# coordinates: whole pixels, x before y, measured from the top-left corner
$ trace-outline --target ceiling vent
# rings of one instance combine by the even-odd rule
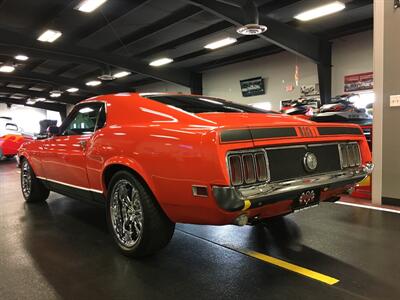
[[[110,81],[114,79],[114,77],[110,74],[105,74],[98,76],[98,79],[105,81]]]
[[[244,35],[257,35],[262,33],[266,31],[267,30],[267,26],[262,25],[258,24],[247,24],[237,29],[237,33]]]

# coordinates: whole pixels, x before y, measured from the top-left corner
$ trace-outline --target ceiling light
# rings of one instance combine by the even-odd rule
[[[29,57],[25,55],[16,55],[14,58],[17,60],[21,61],[25,61],[29,59]]]
[[[37,98],[34,100],[39,101],[46,101],[46,98],[39,97],[41,98]]]
[[[0,72],[6,73],[10,73],[14,71],[15,69],[15,67],[10,65],[3,65],[1,66],[0,67]]]
[[[33,86],[33,87],[28,88],[28,90],[37,91],[44,91],[45,89],[46,88],[38,87]]]
[[[67,89],[67,92],[72,93],[74,93],[80,90],[77,88],[73,88],[75,87]]]
[[[317,7],[316,8],[305,11],[293,17],[301,21],[307,21],[315,19],[324,16],[338,12],[344,9],[345,9],[345,4],[341,2],[337,1],[331,3]]]
[[[50,97],[55,98],[57,98],[61,96],[61,93],[57,92],[52,92],[54,93],[50,93]]]
[[[97,86],[101,84],[101,81],[95,80],[91,81],[90,81],[85,84],[88,86]]]
[[[53,42],[61,36],[63,34],[59,31],[53,30],[48,29],[40,35],[37,39],[38,40],[43,42],[47,42],[51,43]]]
[[[84,0],[82,1],[74,8],[82,12],[89,13],[94,11],[95,10],[107,1],[108,0]]]
[[[125,77],[131,74],[131,72],[126,71],[122,71],[117,73],[116,73],[112,76],[115,78],[120,78]]]
[[[27,99],[26,104],[30,105],[34,105],[36,102],[36,100],[30,99],[31,98]]]
[[[237,39],[228,37],[229,38],[227,38],[210,43],[204,46],[204,48],[211,49],[215,49],[229,45],[234,43],[237,42]]]
[[[247,24],[237,29],[237,33],[244,35],[257,35],[262,33],[266,31],[267,30],[267,26],[258,24]]]
[[[160,58],[162,59],[158,59],[149,63],[150,66],[160,66],[171,63],[172,61],[173,63],[173,59],[169,58]]]

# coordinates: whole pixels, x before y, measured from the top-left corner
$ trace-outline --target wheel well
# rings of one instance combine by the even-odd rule
[[[131,168],[124,165],[118,164],[114,164],[109,166],[104,170],[103,175],[104,186],[105,186],[108,191],[108,189],[109,185],[114,174],[122,170],[127,171],[134,175],[135,176],[137,180],[139,180],[148,191],[153,194],[151,190],[146,182],[142,177],[142,176],[132,169]]]

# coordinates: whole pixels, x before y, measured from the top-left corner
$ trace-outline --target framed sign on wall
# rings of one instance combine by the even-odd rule
[[[344,77],[344,91],[346,92],[350,92],[366,90],[372,90],[373,88],[373,72],[365,72],[367,73],[362,73],[358,74],[348,75]]]
[[[241,91],[243,97],[247,97],[266,94],[265,93],[264,80],[262,77],[257,77],[248,79],[242,80],[240,80]]]

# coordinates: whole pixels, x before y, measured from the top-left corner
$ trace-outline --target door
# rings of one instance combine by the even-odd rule
[[[45,175],[53,189],[65,194],[78,193],[74,196],[81,196],[79,192],[89,192],[90,188],[87,171],[86,151],[96,130],[101,129],[104,125],[105,119],[101,117],[104,112],[103,103],[97,102],[86,103],[76,106],[75,108],[60,128],[60,134],[52,138],[48,139],[44,145],[45,153],[42,160]]]

